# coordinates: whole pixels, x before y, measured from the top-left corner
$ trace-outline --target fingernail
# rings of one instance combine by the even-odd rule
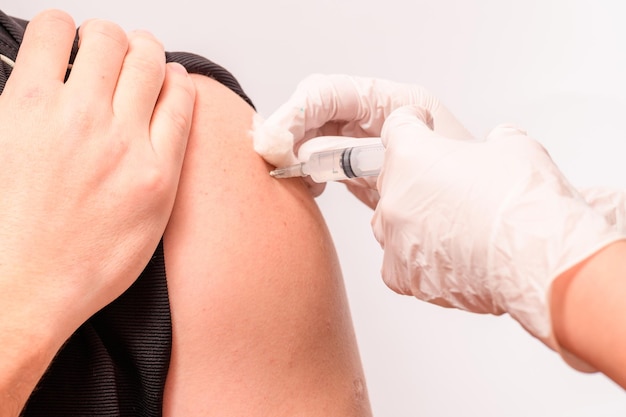
[[[182,74],[188,74],[188,72],[184,66],[179,63],[175,62],[170,62],[172,63],[169,63],[170,68],[175,72]]]

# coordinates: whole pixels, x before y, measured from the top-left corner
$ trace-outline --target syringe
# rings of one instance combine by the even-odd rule
[[[312,153],[305,162],[273,170],[269,174],[276,178],[285,178],[310,176],[312,180],[318,183],[361,177],[378,175],[383,164],[384,148],[381,143],[369,144],[317,152]]]

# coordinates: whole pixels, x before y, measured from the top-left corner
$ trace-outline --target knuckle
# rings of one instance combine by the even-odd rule
[[[142,55],[144,56],[139,56],[127,57],[124,63],[124,71],[129,70],[132,72],[139,74],[145,85],[156,86],[162,86],[165,74],[165,60],[161,61],[152,56]]]
[[[162,44],[155,38],[147,32],[141,31],[132,33],[129,37],[129,53],[126,58],[125,64],[143,73],[147,76],[161,79],[164,77],[166,61],[165,54]]]
[[[109,21],[101,19],[92,19],[82,25],[81,30],[81,37],[92,36],[101,36],[110,41],[115,45],[120,48],[126,49],[128,46],[128,38],[124,30],[118,25]]]
[[[153,198],[156,203],[162,198],[167,197],[172,190],[172,181],[167,174],[167,170],[155,163],[151,164],[146,164],[142,169],[141,174],[137,178],[137,185],[138,191],[142,194],[150,195],[152,200]]]
[[[94,129],[95,120],[94,120],[92,107],[83,102],[82,104],[77,103],[68,111],[67,120],[70,120],[72,125],[72,131],[79,132],[83,134],[87,134],[91,133]]]
[[[73,18],[67,13],[57,9],[48,9],[40,13],[31,20],[31,23],[36,23],[34,24],[43,23],[60,24],[70,26],[74,29],[75,25]]]
[[[36,15],[30,22],[27,27],[25,36],[29,37],[34,40],[32,42],[38,44],[40,48],[45,48],[73,35],[74,35],[76,28],[75,24],[71,16],[64,12],[54,9],[50,9]]]
[[[399,222],[403,214],[403,211],[397,209],[398,205],[394,201],[390,201],[387,195],[381,197],[376,210],[380,213],[380,220],[385,224],[395,224]]]
[[[493,128],[487,137],[496,139],[501,138],[520,136],[526,136],[527,132],[524,130],[513,124],[507,123],[502,123]]]
[[[131,43],[141,42],[148,43],[154,48],[159,50],[164,51],[164,46],[161,41],[154,36],[151,32],[144,30],[134,30],[129,34],[129,38]]]

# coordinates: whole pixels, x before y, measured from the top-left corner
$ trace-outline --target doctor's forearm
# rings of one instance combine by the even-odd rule
[[[562,347],[584,360],[609,377],[622,387],[626,389],[626,302],[626,242],[620,241],[610,245],[556,280],[552,288],[551,305],[554,332]]]

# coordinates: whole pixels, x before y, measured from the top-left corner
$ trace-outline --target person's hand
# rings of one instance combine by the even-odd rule
[[[437,304],[476,312],[497,314],[508,313],[530,332],[556,350],[559,346],[553,337],[549,312],[548,295],[552,282],[562,274],[614,241],[626,238],[624,230],[606,220],[617,217],[612,207],[620,197],[587,191],[587,197],[599,208],[594,210],[567,181],[540,144],[515,127],[501,126],[494,129],[485,140],[462,141],[439,135],[425,125],[423,108],[406,107],[395,111],[385,123],[381,137],[386,148],[384,165],[377,182],[381,196],[372,221],[373,231],[384,250],[382,273],[386,284],[395,291]]]
[[[594,210],[602,215],[608,223],[618,230],[626,233],[626,190],[615,189],[608,187],[599,187],[587,187],[577,189],[585,200]]]
[[[316,74],[308,77],[300,83],[288,101],[281,106],[264,121],[257,121],[254,131],[254,148],[269,163],[278,167],[287,166],[299,162],[296,153],[302,144],[311,138],[322,136],[379,137],[385,120],[393,110],[406,105],[419,105],[431,114],[434,131],[445,136],[468,140],[472,136],[441,103],[437,98],[421,86],[398,83],[386,80],[356,77],[345,75],[322,75]],[[371,207],[375,206],[378,200],[374,179],[363,179],[346,181],[350,190]],[[313,195],[318,195],[324,190],[324,184],[309,183]]]
[[[151,35],[144,32],[125,33],[120,27],[102,20],[89,20],[80,29],[80,47],[68,79],[64,82],[76,29],[73,20],[63,12],[49,11],[37,16],[29,23],[12,73],[0,98],[0,160],[0,295],[3,316],[14,319],[15,326],[22,329],[63,324],[53,330],[66,337],[91,315],[117,297],[132,284],[151,257],[167,224],[174,200],[191,122],[196,88],[184,68],[177,64],[166,64],[163,46]]]

